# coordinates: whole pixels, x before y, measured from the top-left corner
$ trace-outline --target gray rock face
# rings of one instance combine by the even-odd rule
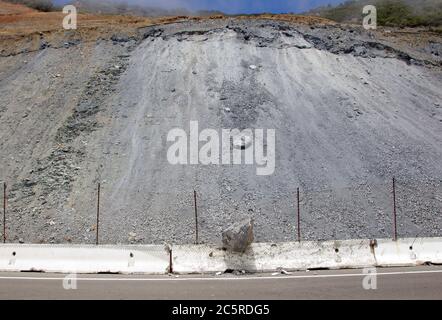
[[[192,189],[204,191],[199,197],[201,238],[206,243],[217,244],[224,228],[243,219],[244,212],[253,216],[253,235],[256,242],[296,241],[296,214],[294,194],[301,187],[303,226],[303,240],[320,240],[391,237],[391,179],[394,174],[398,183],[399,227],[400,237],[434,237],[442,235],[442,161],[442,68],[407,64],[409,58],[442,64],[442,54],[435,41],[431,47],[441,53],[437,56],[399,42],[399,37],[377,34],[373,40],[365,30],[355,31],[356,27],[308,25],[248,19],[218,19],[199,22],[192,21],[140,29],[138,43],[117,33],[113,40],[84,41],[74,46],[53,43],[54,48],[8,56],[2,50],[26,50],[28,46],[6,47],[0,41],[0,181],[8,182],[8,238],[12,241],[66,243],[95,243],[94,224],[96,220],[97,182],[102,182],[100,206],[100,241],[104,243],[193,243],[195,226]],[[167,150],[173,144],[165,139],[171,129],[180,128],[189,133],[189,121],[199,121],[199,131],[206,129],[276,129],[275,172],[269,176],[256,176],[257,165],[171,165],[167,160]],[[404,54],[387,48],[402,49]],[[129,231],[138,235],[129,239]]]
[[[254,239],[253,232],[253,220],[249,218],[240,222],[236,223],[228,228],[222,232],[223,247],[230,251],[241,252],[245,252],[248,246],[252,243]]]

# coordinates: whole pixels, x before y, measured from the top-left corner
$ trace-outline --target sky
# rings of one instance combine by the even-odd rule
[[[277,13],[287,13],[292,12],[297,13],[304,12],[317,7],[329,4],[338,4],[344,2],[344,0],[121,0],[122,2],[126,2],[132,4],[140,4],[167,9],[187,9],[192,11],[205,10],[218,10],[228,14],[247,13],[260,13],[264,12]],[[63,4],[67,2],[72,2],[72,0],[53,0],[57,4]],[[106,0],[96,0],[99,1],[108,1]]]

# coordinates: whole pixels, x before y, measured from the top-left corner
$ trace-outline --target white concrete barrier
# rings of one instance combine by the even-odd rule
[[[427,263],[442,264],[442,238],[417,238],[415,239],[400,239],[396,242],[385,239],[377,240],[375,245],[369,240],[350,240],[317,242],[255,243],[243,254],[228,252],[219,247],[207,245],[178,245],[172,247],[172,270],[177,273],[206,273],[223,272],[229,269],[256,272],[272,272],[279,269],[289,270],[326,269],[402,266],[413,266]],[[166,274],[169,270],[170,255],[164,246],[147,245],[133,246],[39,245],[23,245],[8,244],[0,246],[0,271],[33,271],[71,273],[112,273],[135,274]]]
[[[337,269],[342,268],[355,268],[375,266],[375,260],[371,249],[369,240],[346,240],[344,241],[314,242],[295,242],[271,244],[267,243],[252,244],[250,248],[243,254],[237,254],[228,252],[216,247],[204,245],[197,246],[191,245],[173,246],[173,272],[182,273],[223,272],[228,269],[255,272],[273,271],[280,268],[286,270],[299,270],[325,268]]]
[[[51,245],[17,245],[8,244],[4,245],[0,245],[0,271],[35,271],[69,273],[114,273],[133,274],[137,273],[152,274],[164,274],[168,272],[169,264],[169,253],[165,250],[164,246],[91,246],[81,245],[77,246]]]
[[[387,240],[385,239],[378,240],[374,251],[377,266],[387,267],[394,266],[412,266],[421,265],[427,263],[438,264],[442,264],[442,238],[411,238],[407,239],[398,239],[398,241]]]

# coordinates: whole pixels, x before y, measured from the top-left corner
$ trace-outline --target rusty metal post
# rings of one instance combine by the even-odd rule
[[[100,205],[100,194],[101,184],[99,183],[98,182],[97,200],[97,214],[96,231],[96,245],[99,245],[99,223]]]
[[[6,202],[7,204],[6,194],[7,186],[5,182],[3,184],[3,243],[6,243]]]
[[[173,255],[172,248],[169,248],[169,273],[172,274],[173,274]]]
[[[300,221],[300,192],[298,187],[297,189],[297,236],[298,242],[301,242],[301,238]]]
[[[197,194],[195,190],[194,191],[194,207],[195,215],[196,233],[196,244],[199,244],[198,224],[198,218],[197,201]]]
[[[397,216],[396,199],[396,186],[395,179],[394,176],[392,182],[394,183],[392,184],[393,188],[393,215],[394,233],[394,241],[397,241]]]

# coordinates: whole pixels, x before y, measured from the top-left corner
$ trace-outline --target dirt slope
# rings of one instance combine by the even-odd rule
[[[0,1],[0,15],[22,15],[27,14],[34,13],[37,11],[23,5],[10,3],[4,1]]]
[[[10,186],[8,236],[12,241],[43,242],[94,242],[96,183],[102,182],[100,235],[104,243],[160,243],[164,241],[184,243],[193,241],[193,189],[198,190],[201,238],[204,242],[219,242],[222,228],[248,214],[255,219],[256,241],[293,240],[296,232],[294,195],[298,186],[302,189],[303,235],[309,239],[376,237],[389,237],[391,232],[391,207],[390,178],[397,176],[401,235],[440,235],[442,226],[442,140],[442,75],[438,56],[420,49],[406,49],[354,27],[241,18],[237,19],[213,19],[134,29],[132,35],[120,32],[101,40],[69,42],[58,47],[53,45],[30,52],[7,54],[0,59],[0,173]],[[167,161],[167,132],[176,127],[188,130],[190,120],[198,120],[201,128],[250,128],[277,129],[275,175],[260,177],[252,166],[172,166]]]

